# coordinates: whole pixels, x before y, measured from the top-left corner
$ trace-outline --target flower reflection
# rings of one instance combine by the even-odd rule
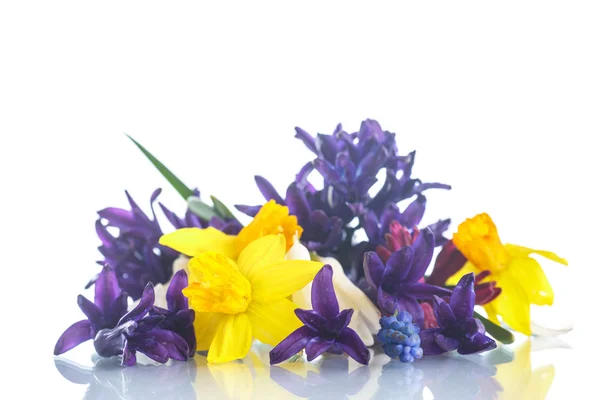
[[[328,356],[324,357],[318,371],[307,371],[305,378],[297,373],[299,369],[310,368],[310,363],[301,362],[284,364],[280,367],[276,366],[270,368],[270,377],[289,392],[299,397],[313,399],[347,399],[347,396],[353,396],[360,392],[370,378],[370,369],[366,366],[362,366],[349,373],[349,362],[347,357],[343,356]],[[296,370],[293,372],[288,369]]]
[[[174,363],[170,365],[138,365],[128,368],[123,368],[118,358],[99,359],[93,367],[85,367],[58,357],[55,361],[56,368],[64,378],[76,384],[85,384],[89,385],[84,397],[85,400],[108,399],[159,399],[163,400],[178,399],[196,399],[196,394],[193,383],[196,373],[196,364],[192,361]]]
[[[504,389],[502,399],[514,399],[521,398],[530,400],[545,399],[554,379],[555,371],[554,365],[550,364],[544,365],[538,368],[532,369],[530,356],[532,349],[532,339],[528,339],[521,345],[514,350],[515,355],[514,360],[510,363],[506,363],[498,366],[497,379],[501,382]]]

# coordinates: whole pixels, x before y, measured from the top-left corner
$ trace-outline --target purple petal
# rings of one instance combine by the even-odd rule
[[[448,337],[447,337],[440,333],[438,333],[434,335],[434,337],[435,343],[443,350],[446,352],[452,351],[458,348],[459,344],[460,344],[458,340]]]
[[[96,221],[95,226],[96,232],[98,236],[102,243],[102,245],[108,248],[111,248],[114,240],[114,238],[107,229],[102,223],[100,219]]]
[[[371,251],[366,253],[365,252],[363,265],[364,269],[365,277],[369,285],[374,288],[381,286],[385,268],[381,260],[378,255],[374,252]]]
[[[158,326],[161,322],[165,320],[165,316],[163,315],[154,315],[152,316],[147,316],[140,320],[137,327],[136,332],[141,333],[149,331],[154,328]]]
[[[290,214],[297,216],[299,223],[304,223],[306,226],[310,220],[311,210],[305,195],[299,189],[296,184],[292,183],[288,188],[286,192],[286,200],[285,202],[289,208]]]
[[[180,270],[172,277],[166,295],[167,306],[170,311],[183,310],[188,309],[188,299],[183,295],[182,290],[188,286],[188,278],[186,273],[184,270]]]
[[[102,325],[103,315],[99,308],[93,303],[82,295],[78,295],[77,299],[78,305],[81,310],[86,316],[93,326],[98,328]]]
[[[450,190],[451,186],[446,184],[436,183],[422,183],[412,190],[412,194],[417,194],[421,193],[426,190],[431,189],[441,189]]]
[[[331,183],[337,182],[340,179],[337,173],[327,161],[320,159],[315,159],[314,162],[314,166],[317,171],[322,175],[325,180]]]
[[[159,203],[159,205],[164,214],[167,219],[175,229],[180,229],[184,227],[185,227],[182,220],[173,212],[168,209],[161,203]]]
[[[105,266],[95,282],[95,293],[94,302],[102,313],[107,313],[114,301],[119,295],[121,293],[115,272],[112,268]]]
[[[419,224],[424,214],[426,206],[426,199],[423,195],[418,195],[416,199],[411,203],[408,206],[402,214],[402,219],[401,224],[406,227],[411,228]]]
[[[423,350],[424,355],[437,355],[442,354],[446,351],[439,347],[435,340],[435,336],[442,330],[439,328],[433,328],[421,330],[419,334],[421,341],[420,346]]]
[[[181,361],[186,361],[188,358],[188,344],[179,334],[165,329],[154,329],[146,335],[151,339],[159,343],[167,349],[167,356],[169,358]]]
[[[424,317],[424,313],[422,308],[417,300],[411,297],[403,296],[397,297],[397,304],[396,302],[398,312],[407,311],[412,317],[414,322],[418,324],[421,327],[423,327]]]
[[[497,347],[496,342],[492,339],[481,333],[477,333],[469,340],[463,340],[458,349],[458,353],[462,355],[472,354],[481,352],[491,350]]]
[[[475,302],[474,282],[475,278],[474,273],[469,273],[462,277],[454,289],[450,298],[450,306],[456,317],[460,319],[469,318],[473,316],[473,310]]]
[[[323,339],[319,337],[313,337],[306,345],[306,353],[308,362],[313,361],[313,360],[331,347],[334,341],[328,341]]]
[[[317,151],[315,143],[315,139],[308,133],[302,129],[298,127],[295,128],[296,133],[295,137],[301,140],[306,146],[306,147],[314,153],[317,154]]]
[[[354,311],[353,309],[345,309],[340,312],[335,318],[332,322],[332,328],[335,332],[339,332],[344,328],[348,326],[351,321]]]
[[[239,211],[249,216],[254,217],[258,213],[262,206],[255,206],[239,205],[235,205],[235,208]]]
[[[315,142],[315,146],[319,153],[321,153],[325,159],[330,162],[334,162],[337,152],[340,150],[336,138],[330,135],[317,134]]]
[[[363,227],[367,236],[371,242],[378,243],[380,240],[380,231],[377,217],[374,211],[369,211],[365,216],[361,218],[361,224]]]
[[[119,296],[115,299],[109,310],[109,312],[105,314],[105,321],[109,324],[108,328],[112,328],[117,325],[118,321],[126,314],[128,306],[127,301],[128,296],[126,292],[121,292]]]
[[[456,318],[449,304],[442,299],[434,295],[434,313],[440,327],[446,327],[455,323],[456,322]]]
[[[332,281],[333,271],[331,265],[325,264],[315,276],[312,284],[311,295],[311,300],[313,308],[315,311],[326,319],[331,319],[338,315],[339,311],[339,305],[334,290]]]
[[[399,250],[392,253],[386,264],[385,271],[383,275],[383,285],[390,286],[397,283],[402,282],[408,279],[407,277],[411,270],[411,265],[413,265],[413,258],[414,252],[412,246],[404,246]]]
[[[370,359],[370,353],[369,351],[355,331],[351,329],[346,327],[342,331],[336,340],[336,342],[344,351],[348,355],[358,362],[364,365],[367,365]]]
[[[136,358],[135,351],[132,350],[126,339],[125,344],[125,345],[123,349],[122,364],[124,366],[132,366],[136,364]]]
[[[439,246],[443,245],[449,241],[443,235],[449,227],[452,219],[444,219],[446,220],[441,220],[425,227],[431,229],[434,234],[435,242],[435,246]]]
[[[406,281],[417,281],[424,277],[425,272],[431,261],[435,245],[435,241],[434,236],[430,229],[427,228],[420,232],[412,246],[414,253],[411,269],[406,277]]]
[[[316,332],[320,331],[325,325],[327,323],[326,319],[313,310],[294,309],[296,315],[301,322],[305,325],[312,329]]]
[[[388,155],[386,150],[384,147],[380,147],[369,152],[360,162],[357,167],[356,172],[357,180],[360,180],[366,177],[375,176],[378,172],[384,165]]]
[[[377,302],[379,307],[383,313],[391,315],[396,311],[397,307],[396,301],[396,297],[384,291],[382,287],[379,287],[377,294]]]
[[[389,203],[384,209],[382,213],[380,218],[381,226],[382,231],[387,232],[389,231],[392,221],[397,221],[402,218],[397,205],[393,203]]]
[[[316,334],[313,330],[306,326],[302,326],[293,332],[269,352],[271,366],[272,365],[283,362],[302,350],[306,345]]]
[[[154,288],[152,282],[148,282],[143,292],[138,304],[128,313],[122,317],[118,324],[120,325],[128,321],[133,320],[138,321],[144,317],[152,307],[154,303],[155,297],[154,292]]]
[[[93,338],[94,336],[94,331],[89,320],[82,320],[73,324],[61,335],[56,344],[54,350],[54,355],[59,355],[64,353],[82,343]]]
[[[284,200],[281,197],[277,192],[270,182],[263,177],[258,175],[255,176],[255,181],[260,191],[264,198],[268,201],[272,199],[276,201],[277,204],[285,204]]]
[[[140,341],[136,340],[136,350],[142,353],[148,357],[155,361],[163,364],[167,362],[169,358],[169,352],[167,348],[162,344],[156,341],[150,340],[146,340]]]
[[[413,282],[409,282],[403,283],[394,286],[394,292],[413,297],[419,300],[428,300],[433,298],[433,295],[442,296],[448,296],[452,293],[450,290],[437,286],[423,283]]]
[[[111,227],[112,226],[118,227],[130,225],[135,223],[135,218],[134,214],[130,211],[118,208],[110,207],[104,209],[97,212],[100,217],[106,219]]]
[[[466,321],[466,330],[465,334],[467,338],[471,338],[475,336],[475,335],[479,333],[481,334],[485,334],[485,328],[483,324],[479,319],[475,318],[467,318]]]

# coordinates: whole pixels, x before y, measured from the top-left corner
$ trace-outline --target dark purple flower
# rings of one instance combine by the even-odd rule
[[[158,189],[152,194],[150,202],[153,218],[152,220],[144,213],[127,192],[126,193],[132,210],[126,210],[118,208],[106,208],[98,212],[100,218],[96,223],[97,234],[103,243],[98,249],[106,259],[102,262],[111,266],[116,272],[119,286],[135,300],[139,299],[145,286],[149,282],[156,284],[169,282],[173,272],[173,261],[177,258],[178,253],[167,247],[157,244],[163,233],[156,219],[153,204],[162,190]],[[109,231],[109,227],[118,228],[119,232],[116,236]]]
[[[154,303],[154,288],[150,281],[144,290],[137,306],[121,318],[115,328],[99,330],[94,339],[94,346],[99,356],[110,357],[117,355],[123,355],[122,366],[133,366],[136,362],[136,352],[139,352],[160,363],[165,363],[170,359],[185,361],[189,358],[189,348],[185,340],[175,332],[158,327],[165,319],[165,315],[147,315]]]
[[[236,219],[222,218],[216,216],[207,221],[194,213],[188,208],[183,218],[179,218],[176,214],[168,209],[162,204],[162,203],[158,203],[169,222],[173,225],[175,229],[187,228],[191,227],[202,228],[213,227],[224,232],[224,233],[232,235],[237,235],[242,228],[242,225]],[[195,196],[200,197],[200,192],[196,189],[194,191]]]
[[[166,295],[167,305],[167,309],[154,306],[149,312],[151,316],[161,315],[165,317],[163,321],[159,324],[159,328],[169,330],[174,332],[181,336],[187,343],[189,351],[188,356],[192,358],[196,351],[196,339],[193,324],[195,317],[194,310],[189,309],[188,300],[181,291],[188,286],[188,278],[185,271],[180,270],[173,276]]]
[[[355,331],[348,327],[354,310],[347,309],[340,312],[332,281],[333,271],[331,265],[325,265],[316,275],[312,284],[311,299],[313,310],[296,309],[295,314],[305,324],[293,332],[273,349],[270,353],[270,364],[276,364],[281,363],[305,348],[308,361],[311,361],[326,351],[331,353],[338,354],[346,353],[358,362],[367,365],[370,358],[370,353]]]
[[[434,295],[447,295],[452,293],[448,290],[437,286],[419,282],[423,277],[432,257],[435,244],[434,235],[430,228],[421,231],[412,245],[405,246],[391,254],[385,265],[375,252],[367,252],[364,257],[364,267],[365,277],[371,288],[377,290],[377,302],[380,309],[383,313],[392,315],[396,312],[406,311],[411,314],[416,323],[423,327],[423,311],[419,304],[419,300],[431,299]]]
[[[97,332],[103,329],[115,327],[120,319],[127,311],[127,293],[120,290],[114,270],[113,270],[106,265],[98,276],[95,283],[95,294],[93,303],[80,294],[78,297],[78,304],[83,313],[86,315],[87,319],[79,321],[70,326],[61,336],[56,343],[54,350],[54,355],[59,355],[94,337]]]
[[[426,279],[427,283],[441,286],[445,284],[447,280],[461,269],[467,261],[466,257],[458,250],[452,241],[448,241],[442,248],[436,259],[432,273]],[[483,305],[488,303],[497,297],[501,292],[501,288],[497,287],[495,281],[481,282],[492,273],[488,270],[478,273],[475,277],[475,293],[476,295],[475,304],[479,305]]]
[[[450,297],[449,303],[434,295],[434,311],[439,327],[420,331],[421,345],[425,355],[434,355],[456,350],[461,354],[471,354],[496,349],[496,342],[485,335],[485,329],[481,321],[473,317],[473,310],[475,303],[475,293],[474,289],[475,277],[472,272],[462,277],[453,291]]]

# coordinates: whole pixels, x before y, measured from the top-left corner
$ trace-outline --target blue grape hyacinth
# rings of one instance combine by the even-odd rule
[[[392,316],[385,316],[380,319],[380,324],[381,328],[378,333],[377,336],[383,347],[385,354],[393,359],[398,358],[401,362],[406,363],[412,362],[416,359],[420,359],[423,355],[423,351],[420,346],[421,342],[419,335],[420,327],[413,322],[411,314],[406,311],[402,311]]]

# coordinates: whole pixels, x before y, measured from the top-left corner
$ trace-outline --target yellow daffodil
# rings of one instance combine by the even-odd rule
[[[208,361],[214,363],[225,362],[243,358],[249,351],[253,337],[264,343],[274,346],[302,325],[294,313],[294,309],[299,307],[287,298],[309,283],[323,264],[319,262],[299,260],[285,260],[286,240],[283,235],[266,235],[252,242],[242,250],[236,262],[225,255],[214,251],[203,251],[201,241],[197,249],[189,248],[191,254],[199,254],[189,260],[190,284],[182,293],[190,300],[190,307],[196,311],[196,318],[194,324],[199,351],[208,350]]]
[[[285,238],[286,250],[290,249],[294,242],[294,236],[300,237],[303,230],[298,224],[296,216],[289,215],[289,208],[278,204],[272,200],[263,205],[252,221],[240,231],[238,235],[229,235],[211,227],[205,229],[197,228],[183,228],[162,236],[159,243],[191,257],[196,256],[205,251],[210,250],[222,254],[231,259],[236,260],[244,248],[255,240],[263,236],[273,234],[280,234]]]
[[[464,221],[453,236],[453,241],[457,248],[468,260],[465,266],[450,279],[449,284],[454,284],[465,274],[472,272],[477,273],[488,270],[492,273],[484,281],[496,281],[502,292],[496,299],[484,306],[489,318],[499,324],[499,317],[512,328],[527,335],[531,335],[530,305],[552,305],[554,297],[553,291],[538,261],[529,256],[534,253],[567,266],[567,261],[548,251],[541,251],[510,244],[503,244],[500,240],[495,224],[489,216],[484,213]]]

